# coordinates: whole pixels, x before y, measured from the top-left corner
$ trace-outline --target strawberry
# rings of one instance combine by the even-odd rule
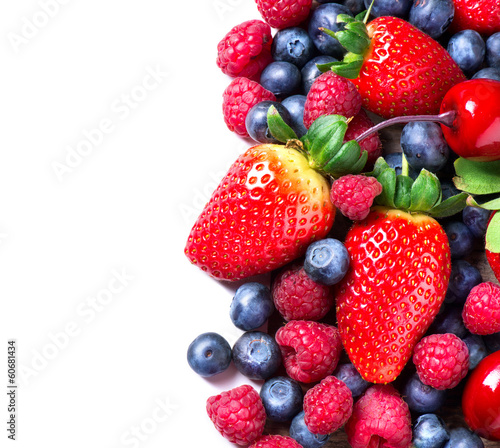
[[[323,30],[327,34],[337,39],[348,51],[342,62],[335,62],[323,65],[322,70],[330,68],[338,74],[349,78],[356,86],[361,95],[364,107],[374,113],[386,118],[403,115],[424,114],[435,114],[439,112],[440,103],[447,91],[454,85],[467,79],[459,67],[444,48],[432,38],[403,19],[385,16],[376,18],[365,26],[363,19],[367,20],[368,14],[362,13],[355,18],[340,14],[339,19],[346,22],[345,30],[335,32]]]
[[[500,2],[497,0],[453,0],[454,6],[454,17],[449,29],[454,33],[461,30],[470,29],[474,30],[485,36],[487,36],[500,31]]]
[[[500,237],[500,214],[496,210],[491,216],[488,225],[486,236],[486,245],[485,249],[486,255],[487,260],[496,278],[500,283],[500,243],[499,245]]]
[[[313,241],[325,237],[333,225],[335,209],[330,199],[330,184],[322,174],[337,175],[361,171],[367,161],[367,153],[354,141],[342,143],[347,127],[347,118],[335,115],[319,118],[300,142],[295,134],[279,117],[273,107],[267,116],[270,130],[279,140],[293,139],[286,146],[266,144],[250,148],[235,161],[216,189],[190,232],[184,252],[192,262],[215,278],[232,281],[267,272],[280,267],[304,254],[309,244]]]
[[[464,207],[467,194],[463,193],[441,202],[440,184],[436,176],[423,169],[416,181],[406,176],[397,176],[381,157],[375,164],[374,175],[383,186],[383,191],[376,199],[377,203],[387,205],[374,207],[365,220],[356,222],[347,233],[345,244],[351,258],[351,265],[345,277],[338,285],[336,299],[338,326],[343,344],[352,362],[365,380],[375,383],[388,383],[395,379],[411,356],[413,348],[427,330],[444,300],[451,270],[450,251],[446,234],[438,222],[428,214],[441,217],[448,216]]]

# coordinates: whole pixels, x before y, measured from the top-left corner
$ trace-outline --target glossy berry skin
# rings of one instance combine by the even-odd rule
[[[265,323],[274,310],[274,306],[269,288],[262,284],[257,282],[252,282],[241,285],[236,291],[230,306],[230,317],[234,325],[242,330],[247,331],[257,329]]]
[[[280,104],[285,107],[288,111],[290,115],[292,124],[292,128],[300,139],[308,131],[304,124],[304,108],[306,100],[306,96],[297,94],[298,95],[293,95],[286,98]]]
[[[413,2],[412,0],[400,0],[396,1],[392,0],[375,0],[372,8],[371,13],[374,17],[387,16],[393,16],[402,18],[407,19],[409,12]],[[369,8],[372,1],[370,0],[364,0],[365,9]]]
[[[465,74],[472,74],[480,67],[483,62],[485,55],[485,43],[481,36],[478,32],[471,30],[463,30],[453,35],[450,39],[447,46],[447,51]]]
[[[371,384],[363,379],[352,363],[345,363],[338,365],[333,374],[337,378],[341,381],[345,383],[350,390],[353,398],[360,396]]]
[[[315,57],[306,63],[301,70],[302,86],[302,90],[305,95],[307,95],[314,81],[323,73],[317,68],[317,64],[323,64],[337,61],[337,59],[331,56],[327,55],[321,55]]]
[[[482,282],[482,277],[480,271],[474,266],[467,261],[461,259],[452,261],[452,269],[449,284],[445,301],[447,303],[451,303],[459,307],[462,307],[466,300],[469,293],[472,288]]]
[[[251,331],[243,334],[235,343],[232,350],[233,360],[234,364],[239,371],[248,378],[256,380],[263,380],[269,378],[274,375],[281,364],[281,356],[280,349],[273,337],[266,333],[258,331]]]
[[[474,238],[472,234],[464,223],[460,221],[450,221],[443,227],[446,233],[448,238],[452,258],[459,259],[471,254],[474,246]]]
[[[411,24],[428,34],[434,39],[438,38],[449,28],[454,16],[454,7],[453,0],[428,0],[426,1],[418,1],[414,2],[410,9],[408,20]]]
[[[443,304],[440,309],[439,313],[435,318],[428,330],[428,334],[436,334],[451,333],[460,338],[462,338],[466,336],[468,332],[462,319],[461,307],[457,306],[451,306],[447,304]]]
[[[425,384],[420,379],[417,373],[413,373],[403,385],[402,395],[408,406],[411,411],[417,414],[422,414],[436,412],[444,405],[447,394],[446,390],[439,390]]]
[[[266,412],[267,418],[272,421],[279,422],[285,422],[289,421],[302,410],[303,394],[300,384],[296,381],[288,377],[278,376],[267,380],[263,385],[260,391],[260,395]]]
[[[454,19],[450,28],[450,32],[455,33],[461,30],[471,29],[476,31],[483,35],[490,35],[500,31],[500,3],[496,0],[454,0],[455,12]]]
[[[304,419],[305,413],[302,411],[294,417],[289,428],[290,436],[296,440],[297,442],[301,444],[303,448],[320,448],[324,446],[330,439],[330,435],[324,435],[314,434],[310,432],[305,423]]]
[[[231,360],[231,348],[228,342],[219,334],[212,332],[200,334],[189,346],[187,353],[187,361],[192,369],[201,376],[208,377],[218,374],[224,371],[229,367]]]
[[[257,103],[249,110],[245,118],[245,127],[248,135],[257,142],[262,143],[278,143],[278,140],[273,137],[268,128],[267,114],[270,107],[274,106],[285,122],[290,126],[292,125],[292,119],[287,109],[278,102],[266,100]]]
[[[461,157],[475,161],[492,161],[500,159],[500,111],[500,81],[485,79],[472,79],[451,88],[445,96],[441,105],[440,113],[454,111],[456,115],[451,127],[441,125],[445,139],[452,150]]]
[[[434,448],[441,447],[449,440],[450,436],[449,430],[447,429],[446,424],[440,417],[435,414],[425,414],[420,416],[419,416],[415,422],[413,429],[413,444],[415,448]]]
[[[500,81],[500,68],[497,68],[487,67],[478,71],[473,75],[471,79],[492,79],[490,80]]]
[[[274,61],[283,61],[292,63],[300,69],[314,56],[316,49],[313,42],[308,33],[304,29],[297,27],[290,27],[278,31],[274,36],[271,51]]]
[[[357,115],[355,115],[349,123],[348,128],[345,134],[344,141],[354,140],[365,131],[373,127],[374,123],[368,116],[364,109],[360,109]],[[368,155],[367,163],[365,167],[364,171],[368,171],[382,154],[382,144],[378,133],[376,132],[365,138],[360,143],[361,150],[367,151]]]
[[[272,62],[265,67],[261,74],[260,83],[263,87],[274,94],[278,98],[283,98],[298,92],[301,84],[301,74],[299,68],[295,65],[289,62],[281,61],[275,61],[277,62]]]
[[[473,371],[467,381],[462,396],[462,408],[466,422],[472,430],[476,432],[482,437],[492,440],[500,441],[500,350],[484,358]]]
[[[467,428],[463,427],[458,427],[450,430],[450,438],[448,442],[442,448],[484,448],[484,444],[478,435],[474,433]]]
[[[486,62],[489,67],[494,68],[500,69],[500,31],[494,34],[493,34],[487,38],[485,43],[486,45]]]
[[[338,240],[331,238],[327,238],[315,242],[308,246],[305,256],[304,265],[304,269],[310,278],[314,281],[318,283],[331,286],[339,282],[345,275],[349,266],[349,255],[344,245]]]
[[[443,303],[451,271],[450,254],[446,235],[436,220],[424,215],[408,213],[375,206],[366,219],[354,224],[346,235],[345,244],[351,259],[350,269],[344,278],[337,286],[337,321],[343,344],[351,360],[365,380],[375,383],[391,382],[397,377],[412,354],[413,348],[426,331]]]
[[[484,237],[486,232],[487,226],[491,213],[491,211],[480,207],[466,206],[462,212],[462,220],[469,229],[475,238],[480,238]]]
[[[486,357],[488,353],[482,336],[473,334],[469,334],[462,339],[466,344],[468,348],[469,352],[469,370],[475,369],[479,362]]]
[[[486,258],[497,280],[500,282],[500,253],[490,251],[487,247],[485,248]],[[493,216],[498,212],[496,211],[491,214],[490,219],[488,223],[488,226]]]

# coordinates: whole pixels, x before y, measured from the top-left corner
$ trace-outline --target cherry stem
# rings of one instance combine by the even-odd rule
[[[444,125],[448,127],[452,127],[456,117],[456,111],[449,111],[438,115],[425,115],[403,116],[395,117],[384,121],[379,123],[371,128],[365,131],[361,134],[355,139],[358,143],[368,137],[372,134],[381,130],[389,126],[396,124],[412,122],[418,121],[431,122],[436,122]]]

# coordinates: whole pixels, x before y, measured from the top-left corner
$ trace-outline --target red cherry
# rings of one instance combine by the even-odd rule
[[[500,351],[497,351],[483,359],[472,372],[465,386],[462,398],[462,407],[464,416],[466,422],[472,430],[477,432],[482,437],[491,440],[500,441]]]
[[[441,104],[440,113],[454,111],[456,115],[451,127],[441,125],[445,139],[452,150],[461,157],[479,162],[500,160],[500,81],[488,79],[473,79],[456,84],[446,93]]]

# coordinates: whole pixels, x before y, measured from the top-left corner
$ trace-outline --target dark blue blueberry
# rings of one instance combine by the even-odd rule
[[[473,370],[479,363],[483,359],[489,354],[487,350],[482,336],[473,334],[470,334],[463,338],[463,340],[467,345],[469,352],[469,370]]]
[[[387,16],[394,16],[399,17],[405,19],[408,17],[409,11],[412,5],[413,0],[375,0],[372,8],[371,13],[374,17]],[[364,0],[365,8],[368,9],[372,1],[373,0]]]
[[[444,403],[447,395],[446,390],[439,390],[427,385],[423,384],[415,372],[407,381],[404,385],[402,396],[409,406],[410,410],[418,414],[432,413],[438,410]]]
[[[465,260],[459,260],[453,260],[449,283],[445,301],[461,307],[463,306],[471,289],[475,286],[482,282],[482,277],[478,269]]]
[[[271,51],[274,61],[282,61],[292,63],[301,69],[314,55],[316,48],[312,40],[306,30],[298,27],[290,27],[278,31],[274,36]]]
[[[395,169],[397,175],[400,175],[402,172],[402,152],[393,152],[395,153],[390,153],[383,156],[386,162],[391,168]],[[412,179],[416,179],[418,177],[419,171],[417,171],[410,166],[409,167],[408,174]]]
[[[460,221],[451,221],[444,226],[444,229],[447,235],[452,258],[462,258],[468,255],[472,252],[474,244],[474,237],[466,225]]]
[[[486,48],[486,62],[489,67],[494,68],[500,69],[500,32],[497,32],[488,37],[485,44]]]
[[[284,422],[292,420],[302,409],[303,403],[303,392],[299,383],[291,378],[279,376],[267,380],[263,385],[260,391],[260,395],[266,412],[267,418],[276,422]]]
[[[500,350],[500,332],[496,333],[494,333],[489,335],[485,335],[483,336],[483,340],[489,353],[492,353]]]
[[[434,414],[425,414],[418,417],[413,427],[413,444],[415,448],[440,448],[450,439],[450,434],[444,421],[438,416]]]
[[[490,79],[498,81],[500,81],[500,68],[487,67],[482,69],[478,71],[473,75],[471,79]]]
[[[480,34],[473,30],[468,29],[460,31],[453,35],[448,42],[447,51],[464,73],[471,74],[478,70],[482,64],[485,56],[485,43]]]
[[[293,95],[286,98],[280,103],[289,111],[292,121],[292,126],[291,126],[299,138],[306,134],[307,128],[305,127],[303,119],[304,115],[304,108],[306,100],[306,95]]]
[[[292,126],[292,122],[291,117],[287,109],[278,102],[268,101],[263,101],[256,104],[249,111],[245,120],[246,129],[251,138],[260,143],[279,143],[271,134],[268,127],[267,114],[270,106],[274,106],[285,122],[290,126]]]
[[[401,134],[400,141],[401,147],[409,165],[417,171],[424,169],[434,173],[440,171],[446,164],[448,160],[450,152],[449,147],[444,138],[440,125],[432,122],[410,122],[404,126]]]
[[[435,39],[439,38],[447,29],[453,20],[454,14],[454,5],[453,0],[420,0],[413,3],[409,12],[409,22]]]
[[[464,223],[469,229],[473,235],[477,238],[481,238],[485,235],[489,218],[491,214],[491,211],[479,207],[467,206],[463,210],[462,215],[462,219]]]
[[[236,367],[242,374],[251,379],[258,380],[263,380],[269,378],[274,375],[276,371],[281,364],[281,354],[280,349],[274,338],[266,333],[258,331],[245,332],[235,343],[232,350],[233,356],[233,361]]]
[[[447,305],[443,305],[429,328],[428,333],[439,334],[451,333],[460,338],[465,337],[468,332],[464,324],[462,317],[462,312],[461,308]]]
[[[338,14],[347,14],[352,16],[351,11],[345,6],[334,3],[326,3],[317,7],[311,14],[308,26],[308,32],[316,47],[320,53],[332,56],[338,59],[342,59],[345,51],[338,41],[320,30],[321,26],[334,32],[344,29],[344,24],[336,22]]]
[[[450,430],[450,438],[443,448],[484,448],[484,444],[478,435],[474,433],[468,429],[463,427],[459,427]]]
[[[302,411],[294,417],[291,423],[289,430],[290,437],[294,439],[304,448],[321,448],[329,441],[330,435],[317,435],[310,432],[307,427],[304,420],[305,411]]]
[[[301,85],[301,74],[299,68],[295,65],[289,62],[279,61],[269,63],[261,73],[260,83],[264,88],[270,91],[278,98],[283,98],[293,94],[299,90]]]
[[[347,250],[343,244],[338,240],[331,238],[327,238],[314,242],[308,246],[305,256],[304,269],[309,277],[316,282],[327,285],[332,285],[338,283],[345,275],[348,269],[350,262],[350,258]]]
[[[365,3],[364,5],[364,0],[344,0],[339,2],[348,8],[354,16],[355,16],[362,12],[366,10]]]
[[[349,362],[350,363],[339,364],[333,374],[337,378],[345,383],[350,390],[354,399],[359,396],[372,384],[363,379],[353,364]]]
[[[270,289],[261,283],[251,282],[242,285],[236,291],[230,306],[230,317],[234,325],[239,328],[246,331],[253,330],[263,325],[271,315],[274,309],[274,304],[271,295]]]
[[[443,201],[447,199],[452,196],[454,196],[462,192],[455,187],[455,185],[450,181],[441,181],[442,197]]]
[[[318,68],[316,64],[323,64],[337,61],[337,59],[331,56],[325,55],[321,55],[315,57],[305,64],[305,66],[301,69],[302,81],[302,89],[304,94],[307,95],[313,83],[322,73]]]
[[[195,338],[188,348],[187,355],[187,361],[191,368],[198,374],[204,377],[209,377],[225,371],[229,367],[231,360],[231,348],[228,342],[219,334],[211,332],[201,334]]]

